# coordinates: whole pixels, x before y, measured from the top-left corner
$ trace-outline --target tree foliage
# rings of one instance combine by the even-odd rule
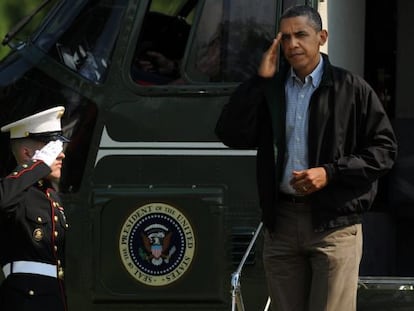
[[[32,12],[44,2],[44,0],[0,0],[0,43],[2,42],[6,34],[21,20]],[[183,4],[184,0],[159,0],[157,1],[153,1],[153,9],[169,14],[176,12]],[[25,27],[23,31],[18,34],[18,40],[26,40],[25,36],[32,32],[45,15],[48,9],[44,9],[38,14],[36,16],[30,24]],[[10,50],[9,46],[4,46],[0,44],[0,61]],[[58,1],[54,0],[48,5],[49,9]]]
[[[23,17],[27,15],[31,12],[43,2],[40,0],[0,0],[0,43],[11,28],[20,21]],[[10,49],[6,46],[0,45],[0,59],[4,57],[8,53]]]

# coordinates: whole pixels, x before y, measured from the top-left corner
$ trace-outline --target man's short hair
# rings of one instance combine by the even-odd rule
[[[293,6],[287,9],[282,15],[280,21],[284,20],[283,19],[295,17],[304,16],[308,17],[308,18],[314,29],[318,32],[322,30],[322,20],[320,15],[317,10],[307,5],[296,5],[298,6]]]
[[[21,160],[17,158],[19,157],[19,152],[18,152],[20,148],[25,147],[30,149],[34,152],[36,150],[41,148],[44,144],[42,142],[28,138],[22,138],[18,139],[14,139],[10,141],[10,144],[11,150],[16,160]]]

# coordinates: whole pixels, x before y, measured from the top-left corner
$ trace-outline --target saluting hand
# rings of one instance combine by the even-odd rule
[[[258,70],[258,75],[264,78],[271,78],[275,74],[277,69],[278,55],[279,46],[281,41],[282,34],[279,32],[276,37],[276,38],[273,39],[273,42],[267,51],[263,54],[262,58],[261,63]]]
[[[63,144],[61,141],[57,140],[55,141],[51,141],[45,145],[42,149],[38,150],[36,150],[32,158],[32,159],[41,160],[45,162],[49,167],[52,167],[52,165],[63,149]]]

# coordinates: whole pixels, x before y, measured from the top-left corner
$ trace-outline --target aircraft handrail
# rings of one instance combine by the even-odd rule
[[[232,305],[232,311],[245,311],[241,290],[241,275],[243,267],[248,257],[250,252],[254,245],[261,230],[263,226],[263,222],[260,222],[254,233],[254,234],[240,262],[236,271],[232,273],[231,278],[231,283],[232,291],[231,289]],[[264,310],[264,311],[268,311],[270,306],[270,297],[268,297]]]

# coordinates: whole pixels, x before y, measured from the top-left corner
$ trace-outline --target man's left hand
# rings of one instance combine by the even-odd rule
[[[322,167],[318,167],[312,168],[306,170],[298,171],[293,171],[293,176],[290,183],[297,193],[301,195],[307,195],[317,191],[323,188],[327,185],[327,175],[325,169]]]

